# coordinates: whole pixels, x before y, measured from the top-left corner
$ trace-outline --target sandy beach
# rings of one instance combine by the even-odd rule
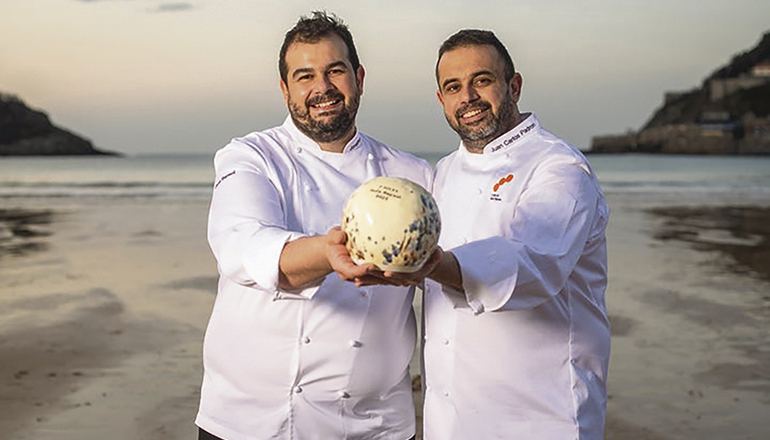
[[[9,440],[193,439],[200,381],[202,338],[215,293],[216,269],[205,240],[207,203],[202,201],[158,201],[128,198],[93,201],[5,200],[0,208],[0,432]],[[613,212],[609,231],[611,280],[607,298],[613,329],[612,359],[610,364],[607,439],[677,440],[682,439],[770,439],[770,266],[770,201],[702,198],[627,196],[608,197]]]
[[[193,423],[201,375],[200,357],[202,337],[214,297],[216,279],[214,262],[205,244],[206,205],[118,202],[109,205],[45,207],[26,206],[17,213],[48,219],[25,227],[38,233],[9,239],[7,220],[4,224],[0,258],[0,358],[0,397],[0,431],[5,439],[173,439],[196,438]]]

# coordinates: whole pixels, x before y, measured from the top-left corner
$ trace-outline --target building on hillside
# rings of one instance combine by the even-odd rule
[[[770,62],[761,62],[754,66],[752,70],[752,75],[756,77],[770,77]]]
[[[709,98],[711,102],[716,102],[740,90],[756,87],[770,81],[770,62],[761,62],[752,67],[748,74],[737,77],[731,78],[713,79],[709,81],[708,85],[709,89]]]

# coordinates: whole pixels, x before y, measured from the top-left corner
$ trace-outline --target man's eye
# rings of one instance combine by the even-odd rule
[[[477,78],[475,82],[477,85],[482,86],[490,84],[492,81],[491,79],[486,77],[481,77],[483,78]]]
[[[460,89],[459,85],[455,84],[453,84],[445,87],[445,92],[450,93],[456,93]]]

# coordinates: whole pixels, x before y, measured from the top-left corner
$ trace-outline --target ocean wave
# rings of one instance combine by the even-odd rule
[[[653,194],[719,194],[770,195],[770,186],[766,185],[747,185],[742,183],[730,184],[709,184],[697,185],[686,182],[662,182],[658,183],[642,182],[611,182],[601,184],[603,191],[609,194],[621,194],[625,193],[642,194],[646,193]]]
[[[212,186],[211,182],[119,182],[101,181],[96,182],[3,182],[0,186],[0,199],[29,198],[166,198],[208,198],[211,194]]]
[[[208,188],[212,186],[212,182],[150,182],[140,181],[126,182],[106,181],[84,182],[12,182],[4,182],[0,184],[0,192],[4,187],[13,188],[110,188],[154,188],[158,187],[179,188]]]

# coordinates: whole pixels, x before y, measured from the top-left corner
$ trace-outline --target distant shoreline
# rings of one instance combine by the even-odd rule
[[[0,92],[0,156],[56,156],[119,155],[119,153],[101,150],[94,147],[91,141],[76,134],[53,124],[46,113],[42,111],[31,109],[17,96]]]
[[[630,150],[626,151],[603,151],[581,150],[584,155],[638,155],[661,156],[691,156],[714,157],[731,157],[735,156],[742,157],[749,157],[753,156],[760,157],[765,157],[770,155],[770,152],[735,153],[718,153],[696,152],[659,152],[637,151]]]

